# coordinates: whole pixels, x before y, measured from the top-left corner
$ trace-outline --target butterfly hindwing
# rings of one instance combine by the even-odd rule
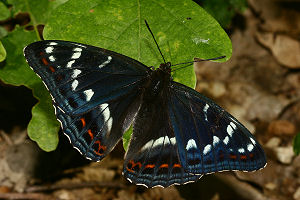
[[[129,127],[138,108],[140,102],[135,102],[138,97],[138,91],[134,92],[117,101],[112,101],[98,105],[96,108],[81,115],[71,116],[64,113],[60,110],[56,108],[56,115],[61,124],[63,131],[68,137],[73,146],[79,150],[85,157],[94,161],[98,161],[105,157],[115,146],[120,140],[123,134]]]
[[[105,102],[116,99],[135,90],[144,79],[149,70],[146,66],[136,61],[125,56],[105,49],[77,43],[64,41],[49,40],[36,42],[29,45],[23,50],[28,63],[41,78],[47,87],[55,103],[63,112],[73,115],[84,113]]]
[[[176,138],[181,162],[185,170],[193,174],[204,174],[227,170],[231,170],[252,171],[257,170],[265,166],[266,162],[266,158],[262,148],[247,129],[232,116],[209,99],[203,96],[198,92],[176,82],[172,82],[172,88],[170,97],[169,108],[168,108],[173,128]]]
[[[123,173],[128,180],[137,184],[149,187],[159,186],[166,187],[175,184],[181,184],[198,180],[202,175],[194,175],[187,172],[183,169],[178,156],[178,148],[175,136],[168,115],[166,98],[163,99],[159,98],[148,101],[147,100],[143,102],[133,125],[133,132],[129,146],[125,158]]]

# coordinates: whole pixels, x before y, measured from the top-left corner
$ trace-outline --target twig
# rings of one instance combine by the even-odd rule
[[[261,192],[250,185],[244,182],[241,182],[231,175],[229,175],[222,173],[222,175],[221,175],[217,173],[214,175],[228,184],[232,186],[232,190],[233,189],[242,197],[247,200],[254,200],[252,199],[259,200],[267,200],[267,196],[266,198]]]
[[[0,193],[0,199],[15,200],[15,199],[18,200],[27,200],[44,199],[50,199],[50,197],[46,195],[37,193]]]
[[[5,131],[0,130],[0,134],[5,141],[9,146],[13,145],[13,143],[9,136],[4,132]]]
[[[83,183],[76,183],[64,184],[52,185],[36,186],[32,186],[25,189],[26,192],[41,192],[57,190],[62,189],[73,189],[89,187],[97,187],[116,188],[125,188],[125,185],[121,183],[113,182],[85,182]]]

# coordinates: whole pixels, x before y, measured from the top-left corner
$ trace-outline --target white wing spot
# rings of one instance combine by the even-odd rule
[[[110,133],[112,126],[113,120],[111,116],[110,118],[107,122],[108,133],[109,131]]]
[[[149,141],[142,147],[141,151],[143,151],[147,149],[151,148],[151,147],[153,143],[153,139]]]
[[[49,58],[50,61],[53,62],[56,60],[54,56],[51,55]]]
[[[73,64],[75,61],[76,60],[72,60],[68,62],[66,67],[69,68],[71,68]]]
[[[253,138],[250,138],[251,141],[255,146],[256,142]]]
[[[209,144],[205,146],[203,152],[204,155],[211,151],[211,147],[213,147]]]
[[[72,59],[77,59],[81,56],[81,52],[77,52],[73,53],[73,54],[71,58]]]
[[[86,101],[90,101],[93,95],[94,95],[94,91],[91,89],[87,89],[89,90],[85,90],[84,93],[86,96]]]
[[[72,76],[70,77],[75,78],[81,73],[81,70],[77,69],[76,68],[73,72]]]
[[[187,143],[186,148],[187,151],[191,149],[196,149],[197,147],[196,143],[194,139],[190,139]]]
[[[230,122],[230,126],[231,125],[233,129],[236,129],[236,125],[232,122]]]
[[[252,144],[248,144],[247,146],[247,150],[250,152],[254,149],[254,145]]]
[[[176,139],[177,138],[173,137],[171,139],[170,137],[171,144],[174,145],[176,144]]]
[[[75,90],[77,87],[79,82],[77,81],[79,80],[75,80],[73,81],[71,86],[73,91],[75,91]]]
[[[78,48],[74,48],[73,51],[80,52],[82,51],[82,49],[77,47]]]
[[[238,151],[240,153],[245,153],[245,149],[243,148],[239,148]]]
[[[54,42],[50,42],[49,45],[53,45],[51,46],[56,45],[59,43]]]
[[[167,136],[165,136],[164,145],[170,144],[170,138]]]
[[[108,56],[108,59],[100,65],[99,66],[100,69],[105,66],[111,62],[112,58],[111,56]]]
[[[226,136],[223,141],[224,144],[227,145],[229,141],[229,137],[227,136]]]
[[[163,144],[166,137],[167,138],[169,137],[167,136],[163,137],[161,137],[155,140],[153,144],[153,148],[157,146],[159,146]]]
[[[81,44],[74,43],[75,45],[81,47],[85,48],[87,47]]]
[[[207,113],[209,106],[210,105],[206,104],[203,109],[204,114],[205,116],[205,120],[208,121],[207,117]]]
[[[230,137],[232,137],[233,132],[234,132],[231,126],[229,124],[227,127],[227,132]]]
[[[220,140],[217,136],[213,136],[213,146],[214,146],[220,142]]]
[[[54,47],[50,46],[45,49],[46,53],[50,53],[49,54],[53,52]]]
[[[141,151],[147,150],[151,148],[151,147],[154,148],[158,146],[160,146],[164,144],[167,145],[165,144],[170,144],[174,145],[176,144],[176,140],[175,137],[169,138],[168,136],[164,136],[159,138],[154,141],[153,139],[149,141],[142,147]]]
[[[107,103],[103,103],[105,104],[101,104],[100,107],[101,111],[103,111],[104,121],[106,122],[108,130],[108,132],[111,130],[112,126],[113,119],[111,118],[110,113],[109,107]],[[92,95],[95,93],[90,89],[92,91]]]

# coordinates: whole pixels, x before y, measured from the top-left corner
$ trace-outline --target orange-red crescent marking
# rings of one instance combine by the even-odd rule
[[[148,164],[144,167],[147,168],[154,168],[156,166],[153,164]]]
[[[142,165],[140,162],[135,163],[133,160],[130,160],[129,163],[131,164],[131,168],[126,167],[126,169],[130,172],[134,173],[136,172],[132,169],[136,166],[140,167],[138,168],[140,169]],[[147,164],[146,166],[148,166]]]
[[[49,64],[47,60],[44,58],[42,58],[42,61],[44,65],[48,65]]]
[[[236,159],[238,157],[235,155],[230,154],[229,157],[232,159]]]
[[[240,159],[242,160],[246,160],[247,158],[247,156],[245,155],[240,155]]]
[[[179,168],[182,166],[179,164],[175,163],[173,166],[174,169],[176,167]]]
[[[49,66],[49,69],[52,71],[50,72],[55,72],[55,69],[51,66]]]
[[[98,151],[94,150],[94,153],[101,156],[105,154],[103,153],[98,152],[102,149],[104,153],[105,149],[106,151],[106,146],[102,146],[99,140],[98,140],[93,144],[98,144]]]
[[[91,138],[92,141],[94,137],[92,131],[91,133],[91,129],[87,129],[89,130],[87,131]]]
[[[130,169],[127,167],[126,166],[127,171],[128,171],[132,173],[134,173],[134,170]]]
[[[135,163],[133,167],[136,167],[134,166],[138,165],[140,169],[142,165],[140,162],[136,162],[138,163]]]
[[[168,168],[169,165],[167,164],[162,164],[162,166],[161,164],[159,168]]]
[[[79,119],[81,120],[83,128],[84,126],[85,128],[86,123],[84,118]]]

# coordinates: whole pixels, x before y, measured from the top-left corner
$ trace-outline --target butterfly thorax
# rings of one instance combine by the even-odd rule
[[[164,63],[160,65],[160,67],[155,70],[152,71],[144,87],[144,99],[146,100],[153,101],[153,100],[163,96],[166,92],[171,80],[171,67],[170,69],[171,64],[169,63]]]

